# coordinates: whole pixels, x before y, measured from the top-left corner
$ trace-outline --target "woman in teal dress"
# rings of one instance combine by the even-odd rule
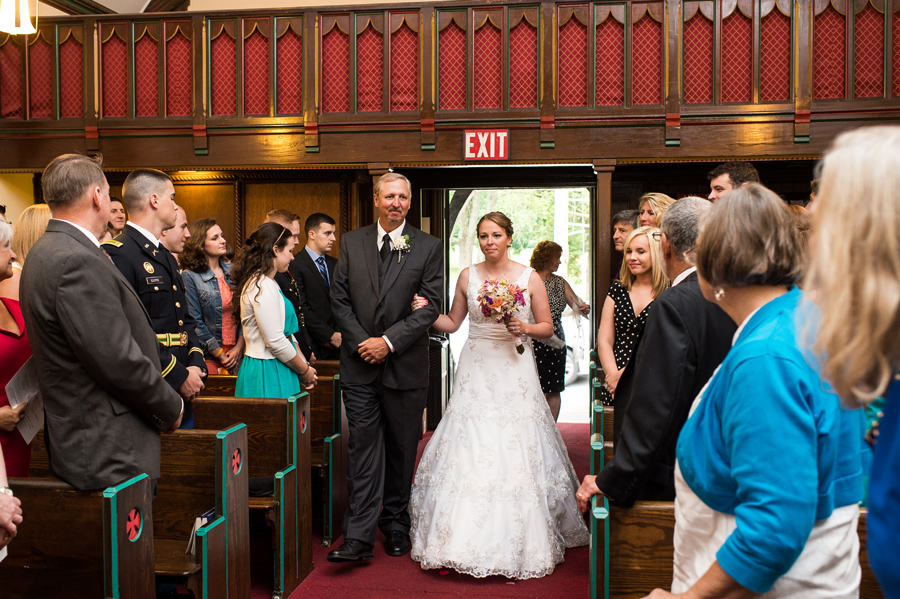
[[[299,330],[298,318],[291,304],[274,280],[275,273],[287,271],[297,241],[288,229],[277,223],[266,223],[259,226],[248,239],[232,271],[236,294],[240,296],[240,302],[233,302],[235,315],[240,321],[243,329],[246,348],[238,376],[235,395],[239,397],[286,398],[313,387],[317,382],[315,370],[298,350],[294,336]]]

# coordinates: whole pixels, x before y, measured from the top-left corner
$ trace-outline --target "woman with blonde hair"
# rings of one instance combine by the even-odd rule
[[[663,270],[659,228],[642,226],[632,232],[625,241],[625,255],[620,274],[619,280],[613,282],[610,288],[602,310],[597,345],[599,357],[605,376],[601,399],[605,405],[612,405],[619,379],[632,354],[635,346],[642,333],[650,306],[657,296],[671,285]]]
[[[643,195],[639,200],[639,222],[640,226],[659,227],[663,216],[667,208],[677,200],[665,194],[652,192]]]
[[[803,287],[816,290],[816,302],[822,314],[813,337],[811,327],[808,334],[823,362],[823,374],[846,404],[854,406],[864,405],[883,395],[887,398],[879,425],[869,481],[868,558],[887,598],[900,598],[900,566],[896,558],[900,553],[900,380],[900,252],[900,127],[874,127],[859,129],[839,135],[821,162],[820,182],[813,212],[813,234],[810,240],[810,267]],[[849,236],[848,231],[864,232]]]
[[[50,210],[46,204],[34,204],[24,210],[15,223],[11,248],[17,257],[17,261],[13,262],[13,272],[12,277],[0,283],[0,296],[19,301],[19,281],[21,273],[27,254],[36,241],[43,235],[50,219]]]

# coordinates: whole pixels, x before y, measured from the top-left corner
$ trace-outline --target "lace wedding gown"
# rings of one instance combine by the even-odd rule
[[[517,579],[542,577],[553,572],[555,565],[564,561],[565,548],[586,545],[590,536],[576,506],[575,492],[579,485],[558,429],[542,393],[530,342],[524,344],[525,354],[516,353],[514,340],[504,326],[486,321],[475,302],[483,279],[475,266],[470,267],[467,298],[470,332],[460,357],[449,408],[427,446],[417,470],[410,499],[412,558],[425,569],[448,567],[476,577],[499,575]],[[525,305],[515,314],[520,320],[533,322],[527,285],[532,269],[527,267],[515,283],[525,290]]]

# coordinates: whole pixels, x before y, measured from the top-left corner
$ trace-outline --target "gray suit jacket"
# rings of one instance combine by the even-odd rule
[[[162,379],[156,337],[137,294],[102,251],[91,243],[82,232],[65,221],[51,220],[45,233],[31,249],[22,274],[20,292],[24,318],[40,377],[40,389],[44,400],[46,436],[53,473],[80,490],[105,488],[142,472],[158,479],[160,466],[160,430],[170,429],[183,409],[180,396]]]
[[[383,282],[379,285],[379,260],[377,246],[377,225],[373,224],[342,235],[340,256],[331,289],[333,313],[342,336],[340,374],[342,381],[352,384],[369,384],[382,372],[384,385],[396,389],[419,389],[428,385],[428,342],[427,331],[439,315],[443,277],[443,258],[441,240],[406,224],[403,233],[410,236],[410,250],[401,254],[392,252]],[[358,355],[358,344],[369,338],[387,335],[394,349],[383,364],[369,365]],[[413,312],[409,304],[416,293],[427,298],[430,303],[425,307]]]

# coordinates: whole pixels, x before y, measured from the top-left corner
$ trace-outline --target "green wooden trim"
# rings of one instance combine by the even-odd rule
[[[334,538],[335,525],[334,521],[334,491],[332,483],[333,479],[334,458],[333,451],[334,446],[341,434],[336,434],[324,439],[323,446],[324,453],[327,459],[327,489],[323,511],[324,529],[325,537]]]
[[[119,584],[118,559],[118,513],[117,494],[108,495],[104,490],[104,497],[108,499],[109,511],[110,541],[110,556],[104,556],[105,560],[111,562],[111,580],[107,581],[106,588],[111,591],[113,599],[118,599],[120,595]],[[107,546],[104,542],[104,552]],[[105,566],[103,571],[106,572]]]
[[[201,149],[195,149],[194,152],[196,156],[206,156],[210,153],[209,152],[208,148],[205,148]]]
[[[679,147],[680,145],[680,140],[678,139],[669,139],[665,140],[665,146],[668,147]]]
[[[436,145],[434,144],[421,144],[421,151],[435,151],[436,149]]]
[[[810,142],[810,138],[809,134],[804,136],[795,136],[794,138],[794,142],[795,144],[800,143],[808,143]]]
[[[555,142],[551,141],[544,141],[540,142],[540,149],[555,149]]]

